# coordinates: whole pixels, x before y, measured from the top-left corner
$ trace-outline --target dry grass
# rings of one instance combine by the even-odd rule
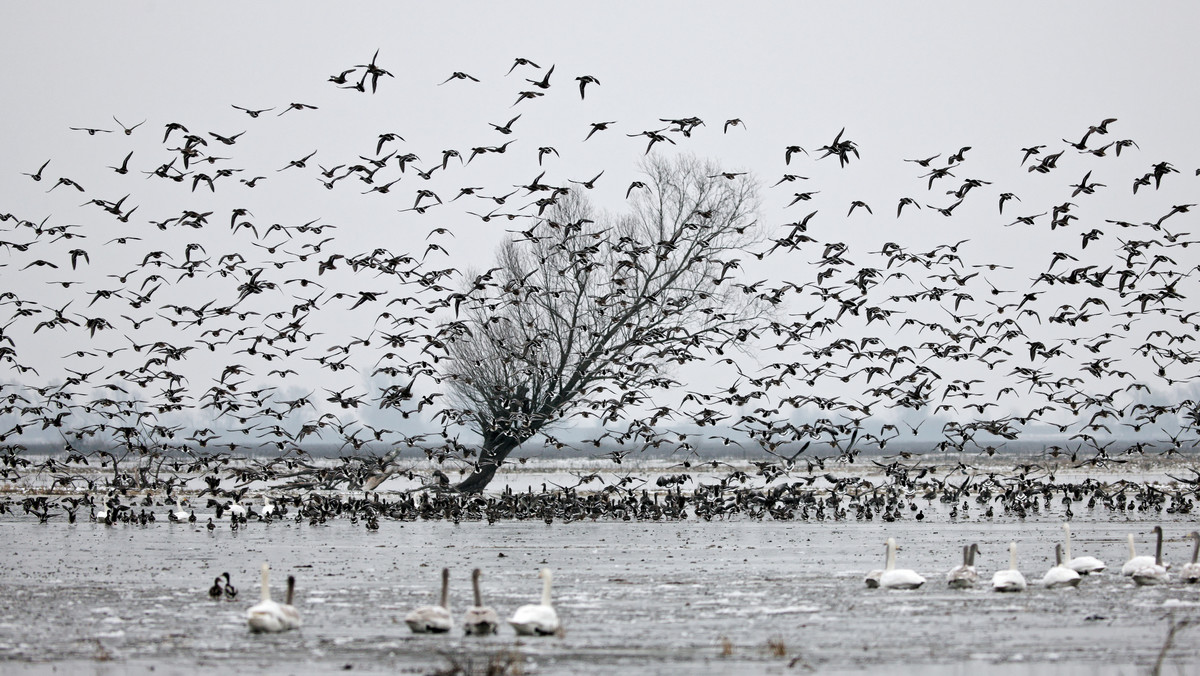
[[[520,653],[506,649],[489,656],[485,662],[477,665],[472,658],[453,655],[442,651],[441,656],[449,662],[446,667],[429,672],[429,676],[520,676],[524,674],[523,666],[524,660]]]

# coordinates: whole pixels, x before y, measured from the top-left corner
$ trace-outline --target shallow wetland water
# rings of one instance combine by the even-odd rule
[[[457,662],[479,668],[505,650],[525,674],[709,673],[819,673],[1024,674],[1145,673],[1157,657],[1172,619],[1200,618],[1200,586],[1140,587],[1112,572],[1086,578],[1078,590],[1048,590],[1037,586],[1062,535],[1058,516],[951,520],[932,505],[924,522],[834,521],[591,522],[383,522],[375,533],[341,518],[318,527],[289,520],[207,531],[202,523],[101,526],[84,520],[72,525],[9,517],[0,522],[6,553],[0,566],[0,670],[10,674],[235,672],[324,673],[345,668],[368,673],[429,673]],[[410,635],[402,620],[408,609],[435,601],[440,567],[451,567],[451,609],[457,619],[470,603],[469,569],[482,568],[484,600],[506,617],[519,604],[537,602],[539,567],[554,569],[554,601],[566,630],[563,637],[518,640],[508,626],[490,638]],[[1195,518],[1160,514],[1115,520],[1106,513],[1074,515],[1073,553],[1099,556],[1117,571],[1126,556],[1125,535],[1135,532],[1142,553],[1149,553],[1151,525],[1161,522],[1167,532],[1166,559],[1182,563],[1192,552],[1185,533],[1196,528]],[[243,614],[258,598],[258,565],[264,560],[272,564],[276,599],[288,574],[296,574],[303,629],[280,635],[250,635]],[[884,538],[899,540],[898,565],[921,572],[929,581],[916,591],[867,590],[861,578],[883,564]],[[1163,673],[1199,673],[1200,625],[1179,631],[1163,665]],[[1032,586],[1023,594],[995,594],[987,583],[997,567],[1007,567],[1007,542],[1017,540],[1019,564]],[[960,592],[946,587],[945,571],[959,562],[962,544],[979,542],[980,587]],[[227,570],[240,591],[236,600],[213,602],[206,595],[214,577]]]

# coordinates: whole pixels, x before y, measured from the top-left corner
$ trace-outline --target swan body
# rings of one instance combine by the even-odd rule
[[[1197,561],[1200,559],[1200,532],[1194,531],[1187,536],[1195,541],[1192,557],[1190,563],[1185,564],[1182,568],[1180,575],[1181,579],[1187,583],[1195,583],[1200,582],[1200,562]]]
[[[1102,561],[1094,557],[1088,556],[1076,557],[1072,558],[1071,553],[1069,524],[1064,522],[1063,527],[1065,534],[1065,540],[1064,555],[1066,560],[1063,565],[1081,575],[1087,575],[1093,573],[1099,573],[1105,570],[1106,564]]]
[[[1149,566],[1154,565],[1154,557],[1145,555],[1139,556],[1136,553],[1133,534],[1128,534],[1129,559],[1124,564],[1121,571],[1122,576],[1131,576],[1138,569]]]
[[[895,569],[896,542],[893,537],[886,540],[887,548],[887,557],[885,569],[879,580],[879,586],[886,589],[915,589],[919,587],[925,582],[924,578],[911,569]]]
[[[543,581],[543,590],[540,604],[530,604],[519,607],[508,621],[518,635],[552,635],[559,631],[560,625],[557,614],[551,603],[551,594],[552,574],[550,568],[543,568],[539,574]]]
[[[247,610],[247,620],[250,630],[255,633],[276,633],[299,628],[301,624],[301,618],[295,607],[290,603],[294,588],[294,578],[290,576],[286,603],[281,604],[271,600],[269,585],[269,565],[265,562],[262,566],[262,589],[260,602]]]
[[[265,494],[262,497],[263,502],[263,506],[261,515],[265,518],[273,515],[275,511],[275,506],[269,499]]]
[[[405,618],[405,622],[413,633],[445,633],[450,631],[452,627],[452,619],[448,606],[448,592],[449,568],[442,568],[442,583],[440,601],[440,605],[432,605],[419,607],[410,612]]]
[[[239,501],[234,501],[229,507],[230,514],[239,518],[245,517],[247,515],[247,511],[245,507],[241,505]]]
[[[1063,548],[1061,544],[1056,544],[1056,565],[1050,568],[1042,579],[1042,585],[1048,588],[1075,587],[1079,585],[1081,578],[1080,574],[1067,565],[1063,563]]]
[[[1153,561],[1150,565],[1140,567],[1130,575],[1138,586],[1164,584],[1169,581],[1169,575],[1167,569],[1162,561],[1162,552],[1163,534],[1161,526],[1156,526],[1152,529],[1156,535],[1156,554]]]
[[[467,609],[462,621],[465,633],[469,635],[488,635],[498,633],[499,619],[497,612],[492,608],[483,606],[480,592],[479,579],[482,572],[477,568],[472,571],[472,580],[474,599],[474,605]]]
[[[947,574],[947,582],[950,587],[955,588],[965,588],[974,586],[978,579],[978,574],[974,564],[974,557],[978,550],[978,544],[964,545],[963,552],[963,563],[951,569]]]
[[[1010,542],[1009,550],[1010,552],[1010,567],[1005,570],[999,570],[994,573],[992,581],[993,590],[1000,592],[1020,592],[1025,590],[1027,586],[1025,578],[1017,569],[1016,556],[1017,546],[1015,542]]]
[[[183,511],[180,499],[175,497],[175,502],[177,511],[169,512],[169,520],[178,521],[187,521],[190,515],[189,512]]]

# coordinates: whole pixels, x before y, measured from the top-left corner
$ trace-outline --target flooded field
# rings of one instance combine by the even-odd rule
[[[1073,553],[1099,556],[1111,569],[1071,590],[1046,590],[1035,583],[1053,563],[1053,544],[1061,540],[1060,516],[1044,513],[1035,518],[953,518],[931,504],[924,522],[828,521],[820,523],[738,520],[703,522],[506,522],[382,521],[376,532],[342,518],[317,527],[289,520],[209,531],[199,522],[106,526],[88,521],[47,523],[8,515],[0,524],[6,552],[0,565],[0,670],[10,674],[226,673],[269,669],[275,673],[325,673],[342,669],[371,673],[485,672],[489,662],[509,665],[509,673],[565,674],[693,673],[845,673],[1000,674],[1146,673],[1158,657],[1172,621],[1200,618],[1200,586],[1138,587],[1116,572],[1126,557],[1125,534],[1135,533],[1142,553],[1150,552],[1150,526],[1161,523],[1168,534],[1164,558],[1180,564],[1192,555],[1185,533],[1198,527],[1193,517],[1152,514],[1125,520],[1075,513]],[[457,619],[470,603],[470,569],[482,568],[484,600],[506,617],[520,604],[537,602],[539,567],[555,570],[554,601],[566,630],[562,637],[518,639],[507,625],[495,637],[415,636],[402,619],[415,606],[434,603],[441,567],[451,567],[451,609]],[[280,635],[250,635],[243,614],[258,599],[258,567],[271,562],[277,599],[287,574],[296,575],[303,629]],[[915,591],[867,590],[862,579],[867,570],[883,567],[883,540],[890,536],[900,541],[899,566],[914,568],[929,580]],[[1200,666],[1200,625],[1180,629],[1163,662],[1163,674],[1194,673]],[[1032,585],[1023,594],[995,594],[987,583],[995,569],[1006,567],[1008,541],[1018,542],[1019,566]],[[951,591],[944,580],[967,542],[979,542],[980,587]],[[240,592],[234,601],[211,601],[206,593],[215,576],[227,571]]]

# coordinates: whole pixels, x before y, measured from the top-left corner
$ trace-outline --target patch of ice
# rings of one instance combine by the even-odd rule
[[[763,609],[762,614],[768,615],[791,614],[800,614],[821,612],[822,608],[815,606],[787,606],[789,607]]]

